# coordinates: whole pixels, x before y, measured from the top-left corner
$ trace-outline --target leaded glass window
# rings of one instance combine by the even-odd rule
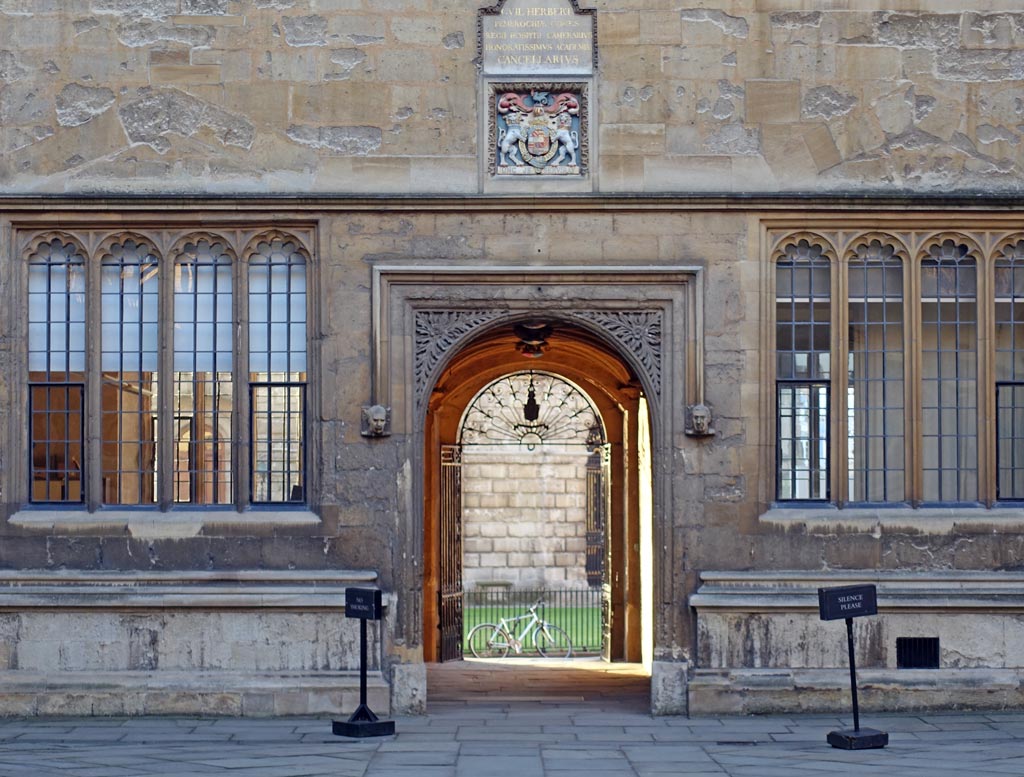
[[[778,449],[777,454],[777,498],[781,500],[821,500],[829,498],[829,400],[831,369],[831,286],[830,263],[820,244],[801,239],[786,246],[776,266],[776,372]]]
[[[305,477],[305,427],[307,366],[306,331],[306,260],[294,242],[277,239],[260,243],[255,254],[249,259],[249,355],[252,446],[251,466],[252,502],[259,503],[303,501]]]
[[[95,236],[92,254],[67,237],[39,238],[27,255],[28,436],[31,478],[28,500],[38,503],[80,503],[91,511],[106,505],[168,509],[185,504],[240,509],[251,503],[306,503],[307,254],[298,241],[282,235],[250,239],[249,245],[233,246],[228,236],[183,234],[175,243],[165,232]],[[98,335],[87,343],[87,327]]]
[[[919,231],[853,234],[841,230],[830,233],[802,233],[780,239],[772,253],[775,280],[775,317],[776,501],[829,501],[839,506],[933,506],[1024,501],[1024,237],[1017,235],[987,242],[966,234]],[[844,300],[842,306],[830,305],[832,295]],[[828,366],[841,363],[845,369],[831,371]]]
[[[175,263],[174,308],[174,352],[173,356],[175,439],[174,478],[174,501],[180,503],[209,504],[231,504],[232,490],[233,337],[234,323],[232,280],[232,261],[223,244],[202,239],[186,244]]]
[[[921,264],[921,415],[923,500],[927,502],[955,502],[972,501],[978,499],[977,453],[977,326],[978,318],[976,261],[967,245],[947,239],[931,247]]]
[[[113,244],[101,262],[101,329],[103,501],[109,504],[132,505],[154,504],[157,500],[156,471],[158,392],[159,263],[153,249],[144,243],[128,239]]]
[[[893,245],[874,239],[856,245],[848,264],[848,309],[849,333],[847,411],[848,499],[853,502],[875,503],[901,501],[905,498],[904,463],[904,378],[903,267]]]
[[[29,257],[28,274],[28,347],[31,481],[30,498],[32,502],[58,502],[77,503],[83,500],[82,476],[86,347],[85,324],[85,258],[76,245],[56,237],[38,245]]]
[[[1024,239],[1012,243],[999,252],[995,262],[995,349],[996,409],[996,495],[1001,500],[1024,500]]]

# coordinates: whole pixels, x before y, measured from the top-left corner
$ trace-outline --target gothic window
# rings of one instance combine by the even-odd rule
[[[1024,500],[1024,292],[1024,238],[1008,238],[987,258],[968,236],[921,234],[914,262],[902,240],[879,233],[852,238],[840,255],[833,241],[804,232],[781,240],[773,254],[776,296],[776,500],[780,502],[827,501],[842,505],[935,505]],[[844,364],[844,370],[829,370],[831,364]],[[829,304],[833,298],[843,300],[843,306]]]
[[[995,327],[996,435],[997,498],[1007,500],[1024,500],[1024,238],[1010,243],[998,253],[995,264]]]
[[[921,264],[921,411],[923,498],[925,502],[956,502],[973,501],[978,498],[977,447],[977,263],[967,245],[948,239],[931,247]]]
[[[903,501],[905,493],[904,470],[904,336],[902,263],[892,244],[872,239],[857,243],[848,264],[848,296],[849,342],[847,404],[847,427],[848,485],[850,501],[867,503]]]
[[[801,239],[786,246],[776,268],[776,376],[778,449],[777,454],[777,494],[779,500],[825,500],[829,498],[829,403],[831,368],[830,279],[830,263],[820,244]]]
[[[279,239],[259,244],[249,263],[249,361],[252,416],[252,500],[256,503],[302,501],[305,462],[304,441],[306,394],[306,263],[296,244]]]
[[[185,244],[175,263],[173,368],[175,433],[174,501],[180,503],[207,504],[230,504],[232,500],[232,473],[233,353],[232,258],[222,243],[200,239]]]
[[[34,503],[84,504],[90,510],[106,505],[169,509],[179,504],[241,508],[249,504],[305,503],[306,450],[307,308],[306,277],[308,256],[297,240],[276,233],[252,240],[247,252],[238,252],[224,239],[209,235],[185,236],[162,254],[155,241],[138,235],[115,235],[101,242],[92,256],[70,237],[38,238],[28,255],[28,399],[31,484],[28,499]],[[98,338],[86,343],[87,328],[96,330]]]
[[[28,276],[28,341],[31,501],[79,503],[83,500],[81,472],[84,445],[85,343],[85,262],[82,250],[70,241],[55,238],[39,243],[29,257]]]

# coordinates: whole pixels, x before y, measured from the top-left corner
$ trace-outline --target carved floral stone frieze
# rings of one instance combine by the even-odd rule
[[[467,310],[419,310],[415,314],[414,371],[416,401],[421,404],[437,367],[449,351],[457,347],[480,327],[510,314],[493,311]],[[570,316],[587,322],[603,331],[625,351],[633,355],[648,378],[655,395],[660,396],[662,389],[662,349],[663,313],[656,310],[595,310],[571,312]]]

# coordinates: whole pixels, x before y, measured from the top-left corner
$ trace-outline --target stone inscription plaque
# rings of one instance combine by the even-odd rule
[[[594,68],[594,11],[580,11],[577,4],[569,0],[506,0],[506,3],[481,11],[481,51],[484,74],[489,75],[553,75],[558,74],[591,75]]]

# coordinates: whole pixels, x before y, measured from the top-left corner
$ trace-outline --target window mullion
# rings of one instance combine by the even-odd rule
[[[903,265],[904,305],[905,326],[904,331],[905,365],[906,377],[904,389],[906,406],[904,436],[906,443],[905,465],[906,469],[906,498],[912,505],[919,506],[922,500],[923,482],[921,453],[922,449],[922,419],[921,398],[922,354],[921,350],[922,336],[921,311],[921,254],[915,251]]]
[[[102,317],[101,298],[102,264],[101,251],[95,250],[86,260],[86,332],[87,336],[85,373],[86,387],[85,405],[87,409],[84,421],[86,430],[86,451],[85,460],[82,464],[84,471],[83,475],[87,488],[86,500],[90,513],[99,508],[103,500],[102,397],[103,382],[101,350]]]
[[[232,307],[234,328],[233,345],[235,350],[233,364],[234,413],[232,419],[232,428],[234,499],[237,510],[243,511],[249,503],[251,496],[251,452],[249,357],[248,321],[249,257],[240,254],[237,261],[232,263],[233,299]]]
[[[981,254],[977,258],[977,297],[976,306],[978,342],[976,351],[977,365],[977,402],[978,500],[990,507],[994,504],[997,492],[996,485],[995,449],[996,443],[995,366],[994,354],[995,342],[995,301],[994,256]]]
[[[168,511],[173,505],[174,449],[174,404],[175,383],[173,377],[173,347],[174,325],[173,317],[176,264],[177,256],[169,253],[160,263],[158,270],[159,275],[158,304],[158,375],[157,384],[161,389],[158,399],[158,449],[157,490],[159,510]]]
[[[831,285],[831,295],[834,302],[831,306],[832,337],[831,406],[834,410],[830,419],[830,489],[833,501],[841,506],[850,500],[848,485],[848,401],[847,397],[848,375],[849,304],[847,275],[848,262],[845,255],[841,254],[832,262]]]

